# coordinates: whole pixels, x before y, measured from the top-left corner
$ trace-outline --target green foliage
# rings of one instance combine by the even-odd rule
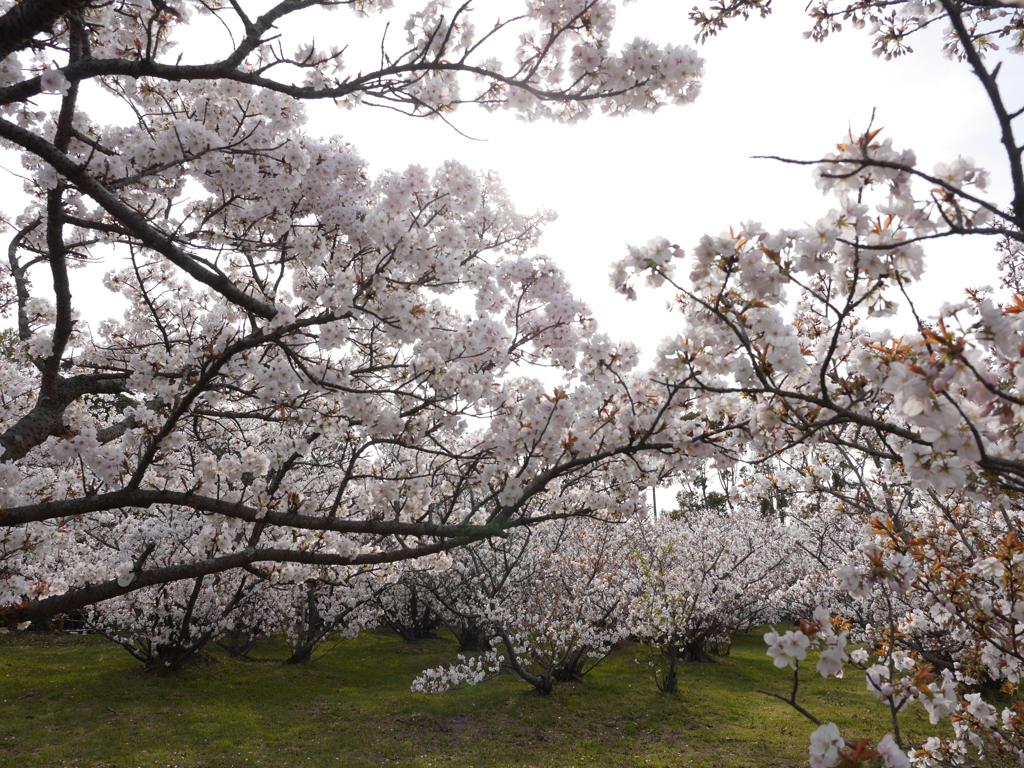
[[[0,358],[12,362],[19,362],[19,357],[20,341],[17,332],[13,329],[7,328],[5,329],[0,329]]]
[[[683,488],[676,494],[677,509],[668,514],[673,519],[685,519],[688,513],[706,511],[725,516],[728,512],[729,498],[727,494],[714,490],[709,490],[709,481],[703,465],[691,479],[683,484]],[[720,486],[724,479],[719,471],[718,481]]]
[[[282,665],[288,652],[282,641],[269,641],[257,647],[246,662],[218,653],[178,674],[163,677],[145,676],[124,652],[97,637],[65,637],[11,633],[0,637],[0,765],[27,768],[68,766],[208,768],[322,766],[477,766],[682,766],[730,768],[807,766],[807,739],[814,726],[782,703],[756,693],[756,688],[786,692],[790,675],[773,667],[759,632],[738,637],[730,655],[719,664],[680,665],[677,695],[657,693],[647,664],[636,662],[637,647],[624,648],[611,656],[581,684],[567,684],[541,697],[510,675],[502,675],[485,685],[433,696],[409,693],[409,683],[422,669],[455,659],[456,646],[449,638],[406,644],[390,633],[369,633],[341,642],[319,662],[305,665]],[[811,668],[801,687],[803,703],[824,718],[833,720],[854,737],[878,737],[888,731],[886,711],[868,694],[861,678],[824,681]],[[921,709],[905,714],[904,723],[916,736],[930,728]]]

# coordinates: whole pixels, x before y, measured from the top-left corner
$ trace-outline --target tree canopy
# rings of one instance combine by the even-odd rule
[[[613,48],[617,3],[607,0],[528,0],[513,14],[434,0],[401,15],[388,0],[216,4],[186,0],[0,2],[0,142],[22,162],[24,208],[3,212],[8,257],[0,266],[0,308],[11,324],[0,344],[0,617],[8,627],[96,605],[95,623],[143,659],[184,659],[213,637],[286,630],[300,661],[330,631],[356,631],[375,615],[415,635],[444,620],[468,643],[490,642],[486,656],[423,675],[417,687],[436,691],[507,664],[538,690],[578,676],[626,635],[668,652],[672,664],[658,680],[669,691],[677,655],[701,656],[753,621],[804,616],[797,629],[766,636],[776,665],[794,670],[790,702],[820,726],[811,739],[811,765],[910,765],[896,715],[916,700],[937,720],[953,717],[954,737],[923,744],[912,756],[925,765],[962,765],[983,754],[1024,754],[1024,702],[999,711],[983,696],[986,681],[1015,697],[1024,653],[1020,630],[1024,471],[1024,187],[1019,96],[1001,77],[1001,61],[1024,50],[1024,12],[1014,0],[824,0],[809,6],[809,37],[823,41],[846,26],[867,29],[876,56],[904,57],[921,38],[970,69],[994,112],[1011,187],[1009,200],[988,198],[989,173],[964,156],[922,169],[913,150],[872,123],[848,129],[828,155],[775,160],[809,167],[834,208],[813,223],[774,230],[746,221],[687,248],[657,236],[612,267],[612,284],[629,299],[669,287],[674,314],[652,370],[639,369],[637,347],[605,336],[552,259],[534,252],[549,213],[518,213],[495,175],[451,161],[436,169],[371,170],[343,138],[311,136],[305,105],[320,100],[350,111],[379,107],[450,122],[467,106],[571,123],[596,113],[626,115],[694,101],[705,64],[694,48],[637,40]],[[873,742],[846,742],[834,724],[821,724],[796,701],[799,664],[815,648],[822,676],[856,667],[893,714],[894,733]],[[943,239],[997,263],[1003,284],[917,307],[907,289],[922,277],[930,242]],[[715,0],[692,10],[698,43],[772,9],[769,0]],[[107,269],[102,286],[127,304],[122,317],[92,317],[75,276],[101,262]],[[652,484],[687,482],[671,520],[651,520],[643,492]],[[372,54],[346,38],[354,14],[391,18]]]

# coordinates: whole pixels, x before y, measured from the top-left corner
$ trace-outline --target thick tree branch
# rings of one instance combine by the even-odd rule
[[[158,567],[134,573],[131,582],[123,586],[116,579],[93,585],[73,589],[61,595],[49,597],[27,604],[12,607],[0,612],[0,624],[4,625],[35,620],[79,609],[150,586],[166,584],[223,572],[238,568],[248,568],[258,562],[288,562],[308,565],[333,566],[375,565],[397,562],[439,553],[464,546],[481,536],[457,538],[407,549],[347,555],[318,552],[307,552],[278,548],[253,549],[194,562]]]
[[[41,32],[50,31],[54,24],[63,16],[75,10],[89,6],[93,0],[21,0],[0,17],[0,60],[30,45],[33,37]]]
[[[220,294],[229,301],[265,319],[276,317],[276,310],[273,305],[242,290],[224,275],[207,267],[193,256],[181,250],[171,237],[151,224],[144,215],[121,200],[83,168],[52,144],[31,132],[11,122],[0,120],[0,136],[15,143],[49,163],[55,170],[101,206],[146,247],[159,253],[192,277]]]

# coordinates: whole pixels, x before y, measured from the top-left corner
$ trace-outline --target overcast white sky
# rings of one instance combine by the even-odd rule
[[[415,163],[432,167],[452,157],[476,168],[497,169],[521,211],[542,207],[558,211],[560,219],[548,228],[540,250],[556,259],[569,275],[577,293],[590,303],[602,327],[614,336],[638,339],[651,351],[674,321],[663,309],[668,294],[647,292],[632,304],[610,291],[607,274],[628,243],[641,244],[660,234],[690,250],[704,232],[716,233],[752,218],[772,227],[792,227],[816,220],[831,204],[815,189],[809,169],[751,157],[760,154],[812,159],[832,150],[848,128],[864,129],[876,109],[875,125],[899,147],[913,146],[923,168],[930,171],[935,163],[967,154],[994,173],[993,195],[1005,200],[1009,186],[993,113],[969,67],[943,58],[934,37],[914,44],[915,54],[887,62],[872,57],[868,33],[850,28],[820,44],[801,36],[810,26],[801,2],[780,2],[770,18],[737,23],[702,47],[693,43],[694,29],[686,17],[691,4],[677,0],[643,0],[620,9],[616,46],[638,35],[657,41],[693,44],[706,60],[703,92],[695,104],[622,118],[596,117],[574,126],[521,122],[513,116],[465,109],[453,117],[460,130],[483,141],[469,141],[439,121],[416,121],[381,110],[319,111],[312,130],[342,134],[369,163],[373,171]],[[947,250],[939,268],[930,269],[922,294],[956,301],[965,282],[995,282],[985,265],[995,265],[987,249],[968,255]],[[1019,57],[1011,56],[1002,83],[1024,83]],[[478,4],[478,10],[489,10],[495,0]]]
[[[633,338],[651,353],[676,320],[664,308],[668,293],[644,291],[634,304],[613,293],[607,281],[611,263],[622,257],[627,244],[641,244],[660,234],[690,250],[701,236],[753,218],[771,227],[796,227],[815,221],[831,204],[816,191],[808,168],[752,158],[757,154],[813,159],[831,150],[849,126],[862,131],[876,110],[875,124],[900,147],[913,146],[924,169],[931,170],[935,163],[968,154],[994,174],[993,197],[1000,202],[1008,199],[1009,184],[992,110],[968,66],[942,58],[936,38],[917,40],[914,54],[888,63],[872,57],[867,32],[849,29],[819,44],[802,37],[810,25],[800,0],[778,1],[772,17],[737,23],[702,47],[693,42],[694,29],[686,17],[691,4],[680,0],[644,0],[621,7],[614,48],[635,37],[694,45],[706,61],[703,91],[695,104],[620,118],[596,117],[574,126],[523,122],[509,114],[463,108],[452,119],[461,131],[481,140],[469,140],[441,122],[405,117],[386,110],[361,108],[347,112],[327,103],[311,106],[310,134],[340,134],[369,162],[371,173],[418,164],[431,168],[452,157],[474,168],[498,170],[519,210],[554,209],[561,218],[547,228],[540,251],[556,259],[569,276],[577,293],[590,304],[602,328],[617,338]],[[963,285],[993,283],[995,258],[983,244],[964,254],[961,245],[928,247],[935,256],[920,293],[936,303],[959,299]],[[361,22],[345,11],[325,15],[324,22],[287,30],[306,40],[312,28],[319,46],[354,42],[345,62],[359,69],[358,45],[377,55],[380,19]],[[522,0],[478,0],[478,29],[488,14],[522,10]],[[403,13],[422,6],[425,0],[397,0],[389,39],[402,42]],[[1019,57],[1010,56],[1000,82],[1015,85],[1024,102],[1024,67]],[[214,55],[192,29],[183,44],[202,58]],[[3,187],[14,195],[21,182],[6,174]],[[110,312],[116,304],[97,297],[97,311]],[[93,268],[77,277],[95,283]],[[13,213],[16,205],[8,193],[6,212]],[[77,298],[97,294],[76,288]]]

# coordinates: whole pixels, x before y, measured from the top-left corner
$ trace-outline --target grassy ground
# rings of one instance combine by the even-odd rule
[[[368,633],[341,643],[314,664],[282,666],[283,648],[268,644],[255,650],[253,661],[236,661],[219,654],[168,678],[142,675],[138,664],[119,648],[97,637],[66,637],[14,634],[0,635],[0,767],[68,766],[210,768],[395,765],[417,767],[485,768],[489,766],[702,766],[718,768],[807,766],[807,739],[814,726],[782,703],[755,692],[759,688],[786,692],[790,677],[772,666],[759,632],[740,637],[721,665],[684,665],[678,695],[657,692],[641,649],[629,648],[617,652],[589,675],[587,684],[566,684],[547,697],[539,696],[517,679],[504,675],[475,687],[432,696],[409,693],[409,683],[421,670],[454,657],[454,643],[442,639],[408,645],[388,633]],[[801,701],[824,720],[834,720],[849,738],[878,737],[889,731],[886,712],[867,691],[862,678],[824,681],[807,667]],[[929,728],[922,709],[916,707],[903,716],[902,726],[919,733]]]

